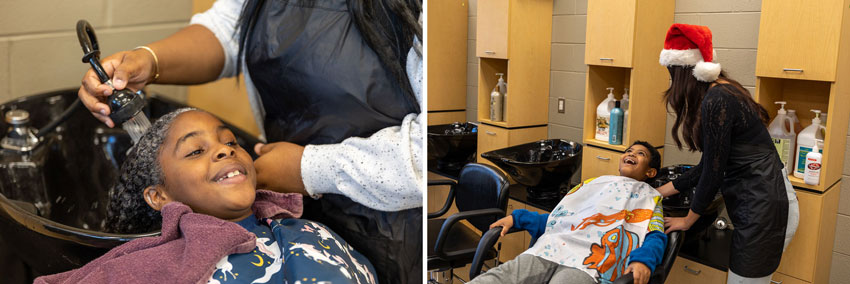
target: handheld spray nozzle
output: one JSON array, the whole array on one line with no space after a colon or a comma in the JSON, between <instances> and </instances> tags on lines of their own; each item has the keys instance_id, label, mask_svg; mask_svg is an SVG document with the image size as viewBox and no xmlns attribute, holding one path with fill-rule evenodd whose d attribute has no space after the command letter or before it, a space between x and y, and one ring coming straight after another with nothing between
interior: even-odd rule
<instances>
[{"instance_id":1,"label":"handheld spray nozzle","mask_svg":"<svg viewBox=\"0 0 850 284\"><path fill-rule=\"evenodd\" d=\"M116 125L120 125L139 114L143 108L145 103L141 96L128 89L119 90L115 90L109 77L103 68L99 60L100 52L97 39L93 27L85 20L78 20L76 28L77 35L84 54L82 58L83 63L89 63L92 67L101 82L110 86L113 90L113 94L108 97L108 105L111 111L109 116Z\"/></svg>"}]
</instances>

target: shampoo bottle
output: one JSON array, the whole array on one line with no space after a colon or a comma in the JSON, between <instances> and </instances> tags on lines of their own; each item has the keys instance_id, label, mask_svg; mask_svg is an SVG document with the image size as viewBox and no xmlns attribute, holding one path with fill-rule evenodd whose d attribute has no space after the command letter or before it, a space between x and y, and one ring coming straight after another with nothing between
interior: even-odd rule
<instances>
[{"instance_id":1,"label":"shampoo bottle","mask_svg":"<svg viewBox=\"0 0 850 284\"><path fill-rule=\"evenodd\" d=\"M801 125L800 121L796 115L796 110L791 109L787 109L787 116L793 119L794 125L791 129L794 129L795 134L799 134L799 132L803 129Z\"/></svg>"},{"instance_id":2,"label":"shampoo bottle","mask_svg":"<svg viewBox=\"0 0 850 284\"><path fill-rule=\"evenodd\" d=\"M818 185L820 176L822 161L822 155L818 149L818 144L824 141L820 139L816 139L813 150L806 155L804 182L810 185Z\"/></svg>"},{"instance_id":3,"label":"shampoo bottle","mask_svg":"<svg viewBox=\"0 0 850 284\"><path fill-rule=\"evenodd\" d=\"M822 139L825 137L821 135L820 130L825 127L821 125L820 110L810 110L815 113L815 117L812 120L812 124L801 131L797 138L797 143L796 147L794 176L800 178L804 178L805 174L805 166L807 154L812 151L816 143L816 139Z\"/></svg>"},{"instance_id":4,"label":"shampoo bottle","mask_svg":"<svg viewBox=\"0 0 850 284\"><path fill-rule=\"evenodd\" d=\"M608 142L612 145L622 145L624 111L620 107L620 101L615 101L615 105L610 114L610 121L611 121L609 134L609 138Z\"/></svg>"},{"instance_id":5,"label":"shampoo bottle","mask_svg":"<svg viewBox=\"0 0 850 284\"><path fill-rule=\"evenodd\" d=\"M793 119L786 114L785 107L786 101L778 101L774 103L781 105L778 113L772 122L768 125L768 130L771 137L782 162L787 172L791 172L792 170L793 161L796 138L796 133L794 130L794 126ZM786 129L786 125L790 125L790 130Z\"/></svg>"},{"instance_id":6,"label":"shampoo bottle","mask_svg":"<svg viewBox=\"0 0 850 284\"><path fill-rule=\"evenodd\" d=\"M507 119L507 106L508 102L507 91L507 85L503 78L504 73L496 73L499 77L497 85L497 87L502 98L502 121L506 121Z\"/></svg>"},{"instance_id":7,"label":"shampoo bottle","mask_svg":"<svg viewBox=\"0 0 850 284\"><path fill-rule=\"evenodd\" d=\"M595 139L602 141L609 141L609 135L610 111L613 109L615 100L613 92L614 88L610 87L606 89L609 91L606 99L601 102L598 106L596 111L596 126Z\"/></svg>"},{"instance_id":8,"label":"shampoo bottle","mask_svg":"<svg viewBox=\"0 0 850 284\"><path fill-rule=\"evenodd\" d=\"M628 129L627 125L628 121L629 113L629 99L628 88L624 88L624 93L621 102L621 107L624 112L622 128L623 130L623 136L625 136Z\"/></svg>"},{"instance_id":9,"label":"shampoo bottle","mask_svg":"<svg viewBox=\"0 0 850 284\"><path fill-rule=\"evenodd\" d=\"M502 94L499 89L499 84L492 90L490 97L490 115L489 117L491 121L503 121L503 102L504 102ZM496 75L500 76L499 82L502 82L502 73L497 73Z\"/></svg>"}]
</instances>

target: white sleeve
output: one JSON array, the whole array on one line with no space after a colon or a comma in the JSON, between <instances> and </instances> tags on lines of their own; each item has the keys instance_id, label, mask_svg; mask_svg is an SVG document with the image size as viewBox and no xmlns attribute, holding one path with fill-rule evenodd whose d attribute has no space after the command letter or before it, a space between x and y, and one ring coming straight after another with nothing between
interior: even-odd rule
<instances>
[{"instance_id":1,"label":"white sleeve","mask_svg":"<svg viewBox=\"0 0 850 284\"><path fill-rule=\"evenodd\" d=\"M401 125L384 128L367 138L351 137L338 144L318 145L306 145L300 165L302 177L307 192L315 197L319 194L332 193L344 195L356 202L373 209L384 211L396 211L423 206L423 152L425 115L411 113L404 117ZM407 69L411 84L422 111L426 109L421 99L422 77L422 56L411 49Z\"/></svg>"},{"instance_id":2,"label":"white sleeve","mask_svg":"<svg viewBox=\"0 0 850 284\"><path fill-rule=\"evenodd\" d=\"M233 77L236 73L236 60L238 53L238 35L234 33L242 10L244 0L217 0L210 9L204 12L196 14L191 19L190 24L197 24L205 27L213 33L219 41L225 53L225 63L221 72L218 78Z\"/></svg>"}]
</instances>

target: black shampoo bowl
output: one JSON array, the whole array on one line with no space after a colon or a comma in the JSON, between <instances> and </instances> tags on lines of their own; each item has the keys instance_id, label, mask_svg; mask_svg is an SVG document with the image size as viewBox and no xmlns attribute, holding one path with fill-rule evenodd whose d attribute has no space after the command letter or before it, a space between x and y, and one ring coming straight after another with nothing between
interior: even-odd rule
<instances>
[{"instance_id":1,"label":"black shampoo bowl","mask_svg":"<svg viewBox=\"0 0 850 284\"><path fill-rule=\"evenodd\" d=\"M692 187L681 191L677 194L663 198L662 205L665 216L679 217L683 217L687 215L690 209L691 203L696 187ZM722 196L718 190L713 200L704 213L698 220L687 232L694 235L703 231L714 222L718 215L718 213L724 204ZM653 187L657 188L669 182L674 180L692 168L694 165L680 164L662 167L658 174L650 183Z\"/></svg>"},{"instance_id":2,"label":"black shampoo bowl","mask_svg":"<svg viewBox=\"0 0 850 284\"><path fill-rule=\"evenodd\" d=\"M442 172L453 176L457 176L461 168L466 164L474 161L477 148L477 125L468 122L462 123L457 122L450 124L428 126L428 164L429 170L435 169Z\"/></svg>"},{"instance_id":3,"label":"black shampoo bowl","mask_svg":"<svg viewBox=\"0 0 850 284\"><path fill-rule=\"evenodd\" d=\"M506 172L518 183L526 186L529 191L529 197L544 197L538 195L546 192L552 192L556 193L560 190L562 183L567 183L580 166L583 147L580 143L559 139L549 139L513 146L484 153L480 156L492 162Z\"/></svg>"},{"instance_id":4,"label":"black shampoo bowl","mask_svg":"<svg viewBox=\"0 0 850 284\"><path fill-rule=\"evenodd\" d=\"M31 267L36 275L56 273L80 267L114 247L135 238L157 235L158 231L132 235L105 233L104 229L109 188L117 178L118 170L131 144L131 139L125 131L119 128L110 129L94 118L86 109L81 107L54 131L44 136L39 145L30 153L25 155L9 150L0 150L0 239L0 251L7 251ZM30 127L39 128L56 118L73 102L77 95L77 88L25 97L0 105L0 116L12 109L24 109L30 113ZM171 111L186 106L161 97L149 96L144 111L153 120ZM255 157L252 146L257 142L256 138L228 124L237 136L238 143ZM4 121L0 123L0 129L6 130L8 126Z\"/></svg>"}]
</instances>

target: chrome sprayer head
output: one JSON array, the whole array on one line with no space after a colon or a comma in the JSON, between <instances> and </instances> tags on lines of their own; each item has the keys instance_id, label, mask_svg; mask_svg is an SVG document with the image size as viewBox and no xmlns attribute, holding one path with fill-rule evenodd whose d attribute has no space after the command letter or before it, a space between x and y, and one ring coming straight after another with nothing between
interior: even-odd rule
<instances>
[{"instance_id":1,"label":"chrome sprayer head","mask_svg":"<svg viewBox=\"0 0 850 284\"><path fill-rule=\"evenodd\" d=\"M7 134L0 142L0 146L5 149L23 152L30 151L36 147L39 141L35 134L35 130L29 127L30 115L26 110L18 109L8 111L5 115L5 120L9 127Z\"/></svg>"}]
</instances>

